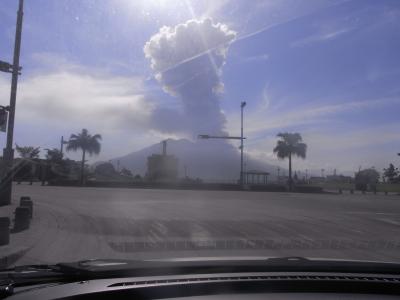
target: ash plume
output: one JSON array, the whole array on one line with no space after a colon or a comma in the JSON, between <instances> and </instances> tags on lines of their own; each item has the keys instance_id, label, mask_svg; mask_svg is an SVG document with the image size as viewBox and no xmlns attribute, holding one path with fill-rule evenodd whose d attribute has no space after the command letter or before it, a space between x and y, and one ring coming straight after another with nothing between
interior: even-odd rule
<instances>
[{"instance_id":1,"label":"ash plume","mask_svg":"<svg viewBox=\"0 0 400 300\"><path fill-rule=\"evenodd\" d=\"M165 123L166 128L175 128L180 127L193 136L201 133L218 134L223 134L226 120L220 108L219 96L223 89L223 84L221 80L222 68L226 60L227 51L231 42L236 38L236 33L228 28L225 24L215 23L210 19L191 20L173 27L163 27L145 44L144 49L145 56L151 61L151 67L155 73L155 78L162 84L165 91L181 100L183 113L172 113L167 109L158 109L155 115L164 122L175 122L175 127Z\"/></svg>"}]
</instances>

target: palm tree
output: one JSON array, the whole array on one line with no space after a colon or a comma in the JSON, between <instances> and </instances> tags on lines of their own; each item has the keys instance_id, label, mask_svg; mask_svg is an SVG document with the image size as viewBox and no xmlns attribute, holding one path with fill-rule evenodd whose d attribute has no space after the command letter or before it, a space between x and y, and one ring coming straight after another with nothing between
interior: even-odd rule
<instances>
[{"instance_id":1,"label":"palm tree","mask_svg":"<svg viewBox=\"0 0 400 300\"><path fill-rule=\"evenodd\" d=\"M25 178L25 179L29 178L30 184L32 185L34 175L36 168L36 164L32 163L33 160L37 160L39 157L40 151L40 147L26 146L20 146L16 144L16 150L19 155L22 159L22 163L16 168L15 172L18 179L18 184L20 184L22 179Z\"/></svg>"},{"instance_id":2,"label":"palm tree","mask_svg":"<svg viewBox=\"0 0 400 300\"><path fill-rule=\"evenodd\" d=\"M289 133L279 133L277 136L279 139L276 146L273 150L274 153L276 153L279 159L283 159L288 158L289 160L289 189L292 190L292 155L303 158L303 160L306 156L307 145L302 142L302 136L298 133Z\"/></svg>"},{"instance_id":3,"label":"palm tree","mask_svg":"<svg viewBox=\"0 0 400 300\"><path fill-rule=\"evenodd\" d=\"M92 136L87 129L82 129L81 133L71 135L66 148L67 151L73 151L82 150L81 174L80 178L80 182L83 186L84 182L84 170L86 151L90 155L96 154L96 155L100 153L101 147L100 141L102 138L100 134L96 134Z\"/></svg>"},{"instance_id":4,"label":"palm tree","mask_svg":"<svg viewBox=\"0 0 400 300\"><path fill-rule=\"evenodd\" d=\"M39 158L40 148L41 147L34 148L36 147L28 146L18 146L16 143L16 150L22 159L35 159Z\"/></svg>"}]
</instances>

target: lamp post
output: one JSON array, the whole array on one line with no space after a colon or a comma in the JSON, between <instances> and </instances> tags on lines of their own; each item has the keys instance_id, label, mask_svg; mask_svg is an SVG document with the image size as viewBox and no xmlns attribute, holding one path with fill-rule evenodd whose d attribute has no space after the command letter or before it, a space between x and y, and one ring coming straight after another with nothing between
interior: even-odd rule
<instances>
[{"instance_id":1,"label":"lamp post","mask_svg":"<svg viewBox=\"0 0 400 300\"><path fill-rule=\"evenodd\" d=\"M16 101L18 78L21 68L19 65L20 52L22 28L23 16L23 0L19 0L17 16L13 61L11 68L9 64L3 62L0 64L1 68L1 71L9 72L11 71L12 75L10 99L8 122L6 147L3 151L3 157L5 168L5 170L0 187L0 204L6 205L11 203L13 172L13 164L14 154L13 143L14 125L16 105ZM8 71L3 69L8 66Z\"/></svg>"},{"instance_id":2,"label":"lamp post","mask_svg":"<svg viewBox=\"0 0 400 300\"><path fill-rule=\"evenodd\" d=\"M277 175L278 173L277 179L279 180L277 180L279 184L280 180L280 167L278 167L277 170Z\"/></svg>"},{"instance_id":3,"label":"lamp post","mask_svg":"<svg viewBox=\"0 0 400 300\"><path fill-rule=\"evenodd\" d=\"M246 102L241 102L241 133L240 137L234 136L213 136L206 134L199 134L198 137L200 139L229 139L240 140L241 142L240 147L239 147L241 152L240 155L241 156L240 163L240 178L239 183L240 181L240 185L242 188L244 184L243 163L244 165L243 156L243 147L244 149L243 143L244 139L246 139L243 135L243 109L246 105Z\"/></svg>"},{"instance_id":4,"label":"lamp post","mask_svg":"<svg viewBox=\"0 0 400 300\"><path fill-rule=\"evenodd\" d=\"M60 152L62 156L63 154L64 145L68 144L68 141L64 140L63 136L61 137L60 146Z\"/></svg>"},{"instance_id":5,"label":"lamp post","mask_svg":"<svg viewBox=\"0 0 400 300\"><path fill-rule=\"evenodd\" d=\"M247 138L240 136L241 137L235 136L213 136L205 134L202 134L198 135L199 140L200 139L224 139L237 140L241 140L241 145L240 147L242 152L243 147L242 148L243 140ZM243 156L242 156L241 157L241 161L240 184L242 188L243 186ZM242 154L241 152L241 156Z\"/></svg>"},{"instance_id":6,"label":"lamp post","mask_svg":"<svg viewBox=\"0 0 400 300\"><path fill-rule=\"evenodd\" d=\"M241 152L241 157L240 174L240 184L242 188L244 184L243 163L243 156L244 146L243 129L243 112L245 105L246 107L246 102L242 101L244 102L241 102L241 144L240 148Z\"/></svg>"}]
</instances>

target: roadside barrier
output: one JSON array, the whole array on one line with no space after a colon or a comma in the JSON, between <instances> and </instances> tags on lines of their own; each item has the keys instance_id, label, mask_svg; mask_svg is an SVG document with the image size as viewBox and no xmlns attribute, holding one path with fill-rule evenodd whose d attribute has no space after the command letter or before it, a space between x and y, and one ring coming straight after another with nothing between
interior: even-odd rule
<instances>
[{"instance_id":1,"label":"roadside barrier","mask_svg":"<svg viewBox=\"0 0 400 300\"><path fill-rule=\"evenodd\" d=\"M21 197L20 200L20 207L28 207L30 212L30 218L34 217L33 216L33 203L30 199L30 197Z\"/></svg>"},{"instance_id":2,"label":"roadside barrier","mask_svg":"<svg viewBox=\"0 0 400 300\"><path fill-rule=\"evenodd\" d=\"M0 246L7 245L9 244L10 238L10 219L7 217L0 217Z\"/></svg>"},{"instance_id":3,"label":"roadside barrier","mask_svg":"<svg viewBox=\"0 0 400 300\"><path fill-rule=\"evenodd\" d=\"M21 196L20 199L20 204L21 202L21 201L26 200L30 200L32 199L28 196Z\"/></svg>"},{"instance_id":4,"label":"roadside barrier","mask_svg":"<svg viewBox=\"0 0 400 300\"><path fill-rule=\"evenodd\" d=\"M15 209L14 229L17 230L24 230L29 228L31 216L30 218L30 211L29 207L20 206Z\"/></svg>"}]
</instances>

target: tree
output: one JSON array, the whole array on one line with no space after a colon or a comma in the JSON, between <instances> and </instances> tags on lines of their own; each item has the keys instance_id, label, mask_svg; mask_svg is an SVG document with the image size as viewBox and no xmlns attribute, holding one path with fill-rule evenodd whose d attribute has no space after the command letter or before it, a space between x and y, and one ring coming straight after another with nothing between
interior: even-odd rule
<instances>
[{"instance_id":1,"label":"tree","mask_svg":"<svg viewBox=\"0 0 400 300\"><path fill-rule=\"evenodd\" d=\"M128 169L124 168L123 167L120 173L121 175L129 177L133 177L133 176L132 172Z\"/></svg>"},{"instance_id":2,"label":"tree","mask_svg":"<svg viewBox=\"0 0 400 300\"><path fill-rule=\"evenodd\" d=\"M373 168L371 168L367 169L361 170L355 174L355 186L357 190L367 191L368 187L372 190L375 190L379 179L380 174Z\"/></svg>"},{"instance_id":3,"label":"tree","mask_svg":"<svg viewBox=\"0 0 400 300\"><path fill-rule=\"evenodd\" d=\"M65 165L65 161L66 162L63 158L63 154L60 150L56 148L51 148L53 149L44 149L47 151L45 155L46 161L47 162L42 162L41 166L42 168L42 184L44 184L44 181L54 180L58 178L65 177L67 172Z\"/></svg>"},{"instance_id":4,"label":"tree","mask_svg":"<svg viewBox=\"0 0 400 300\"><path fill-rule=\"evenodd\" d=\"M97 175L109 177L113 177L117 175L118 175L118 173L114 167L112 163L108 162L98 164L95 168L94 173Z\"/></svg>"},{"instance_id":5,"label":"tree","mask_svg":"<svg viewBox=\"0 0 400 300\"><path fill-rule=\"evenodd\" d=\"M29 180L32 185L33 178L37 165L31 161L39 158L40 151L40 147L24 146L20 146L16 144L16 150L19 155L22 159L21 163L18 166L15 172L15 177L19 183L23 180Z\"/></svg>"},{"instance_id":6,"label":"tree","mask_svg":"<svg viewBox=\"0 0 400 300\"><path fill-rule=\"evenodd\" d=\"M20 157L24 159L35 159L39 158L40 151L40 147L34 148L36 147L28 146L22 146L24 147L18 146L16 143L16 150Z\"/></svg>"},{"instance_id":7,"label":"tree","mask_svg":"<svg viewBox=\"0 0 400 300\"><path fill-rule=\"evenodd\" d=\"M397 181L398 180L399 172L397 167L396 169L392 163L390 163L389 167L385 169L384 170L383 176L391 183L393 183Z\"/></svg>"},{"instance_id":8,"label":"tree","mask_svg":"<svg viewBox=\"0 0 400 300\"><path fill-rule=\"evenodd\" d=\"M47 160L52 163L58 163L62 161L63 159L63 154L59 149L55 148L51 149L45 149L47 152L45 156L46 160Z\"/></svg>"},{"instance_id":9,"label":"tree","mask_svg":"<svg viewBox=\"0 0 400 300\"><path fill-rule=\"evenodd\" d=\"M288 158L289 160L289 188L291 191L293 182L292 177L292 155L305 159L306 155L307 145L302 142L302 136L298 133L284 133L279 133L277 136L279 139L276 146L273 150L274 153L276 153L279 159L283 159Z\"/></svg>"},{"instance_id":10,"label":"tree","mask_svg":"<svg viewBox=\"0 0 400 300\"><path fill-rule=\"evenodd\" d=\"M102 138L100 134L90 135L87 129L82 129L81 133L71 135L66 148L67 151L75 151L82 150L81 172L80 181L81 185L85 184L84 183L84 179L85 161L86 154L87 152L90 156L94 154L96 155L100 153L101 147L100 142Z\"/></svg>"}]
</instances>

